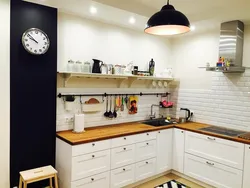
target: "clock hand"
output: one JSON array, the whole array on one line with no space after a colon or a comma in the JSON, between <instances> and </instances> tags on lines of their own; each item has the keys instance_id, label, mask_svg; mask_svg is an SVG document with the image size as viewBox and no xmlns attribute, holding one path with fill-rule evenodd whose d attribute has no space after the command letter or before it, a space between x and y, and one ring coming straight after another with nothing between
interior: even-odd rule
<instances>
[{"instance_id":1,"label":"clock hand","mask_svg":"<svg viewBox=\"0 0 250 188\"><path fill-rule=\"evenodd\" d=\"M38 44L38 43L30 34L26 35L32 40Z\"/></svg>"}]
</instances>

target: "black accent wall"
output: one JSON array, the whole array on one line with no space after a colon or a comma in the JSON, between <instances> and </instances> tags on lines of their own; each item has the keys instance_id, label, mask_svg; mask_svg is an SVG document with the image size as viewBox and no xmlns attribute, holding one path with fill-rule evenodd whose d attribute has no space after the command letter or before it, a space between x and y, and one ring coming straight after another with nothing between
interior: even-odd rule
<instances>
[{"instance_id":1,"label":"black accent wall","mask_svg":"<svg viewBox=\"0 0 250 188\"><path fill-rule=\"evenodd\" d=\"M56 125L56 85L57 63L57 9L52 8L30 3L19 0L11 0L11 7L10 44L10 99L11 97L10 112L11 119L10 128L10 177L11 187L18 185L19 173L21 171L47 165L55 165L55 147ZM32 55L25 51L22 45L21 40L23 32L30 28L38 28L46 32L50 39L50 47L46 54L38 56ZM41 187L37 183L27 187Z\"/></svg>"}]
</instances>

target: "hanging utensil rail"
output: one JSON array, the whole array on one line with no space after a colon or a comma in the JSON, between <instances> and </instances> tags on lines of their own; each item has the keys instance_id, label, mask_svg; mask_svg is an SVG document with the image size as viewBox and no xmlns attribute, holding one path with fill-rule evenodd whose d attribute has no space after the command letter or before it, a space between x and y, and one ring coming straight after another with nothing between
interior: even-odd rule
<instances>
[{"instance_id":1,"label":"hanging utensil rail","mask_svg":"<svg viewBox=\"0 0 250 188\"><path fill-rule=\"evenodd\" d=\"M139 93L119 93L113 94L115 93L110 94L106 93L100 94L65 94L59 93L58 96L59 98L67 96L74 96L85 97L100 96L104 97L111 96L123 96L121 95L126 96L130 95L137 96L145 96L156 95L157 97L160 96L167 96L171 94L167 92L163 93L145 93L141 92Z\"/></svg>"}]
</instances>

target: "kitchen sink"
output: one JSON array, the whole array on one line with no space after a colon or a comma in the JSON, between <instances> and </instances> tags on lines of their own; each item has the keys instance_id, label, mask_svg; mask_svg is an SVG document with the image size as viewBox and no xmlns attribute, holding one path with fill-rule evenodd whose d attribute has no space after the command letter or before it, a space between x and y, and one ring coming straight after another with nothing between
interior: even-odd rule
<instances>
[{"instance_id":1,"label":"kitchen sink","mask_svg":"<svg viewBox=\"0 0 250 188\"><path fill-rule=\"evenodd\" d=\"M169 121L165 121L165 119L155 119L151 120L148 120L141 123L146 124L148 125L157 127L160 126L165 126L175 124L173 122Z\"/></svg>"},{"instance_id":2,"label":"kitchen sink","mask_svg":"<svg viewBox=\"0 0 250 188\"><path fill-rule=\"evenodd\" d=\"M247 132L235 130L221 127L213 126L209 126L209 127L198 129L200 130L210 132L219 134L229 136L238 136Z\"/></svg>"}]
</instances>

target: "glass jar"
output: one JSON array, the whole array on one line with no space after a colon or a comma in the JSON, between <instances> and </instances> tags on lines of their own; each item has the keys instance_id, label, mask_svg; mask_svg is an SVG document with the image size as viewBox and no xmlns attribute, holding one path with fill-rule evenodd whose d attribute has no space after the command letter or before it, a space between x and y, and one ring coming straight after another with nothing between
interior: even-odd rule
<instances>
[{"instance_id":1,"label":"glass jar","mask_svg":"<svg viewBox=\"0 0 250 188\"><path fill-rule=\"evenodd\" d=\"M74 68L75 62L73 60L69 60L67 66L67 72L74 72Z\"/></svg>"},{"instance_id":2,"label":"glass jar","mask_svg":"<svg viewBox=\"0 0 250 188\"><path fill-rule=\"evenodd\" d=\"M80 61L76 61L75 66L75 70L74 71L78 73L80 73L82 68L82 62Z\"/></svg>"}]
</instances>

